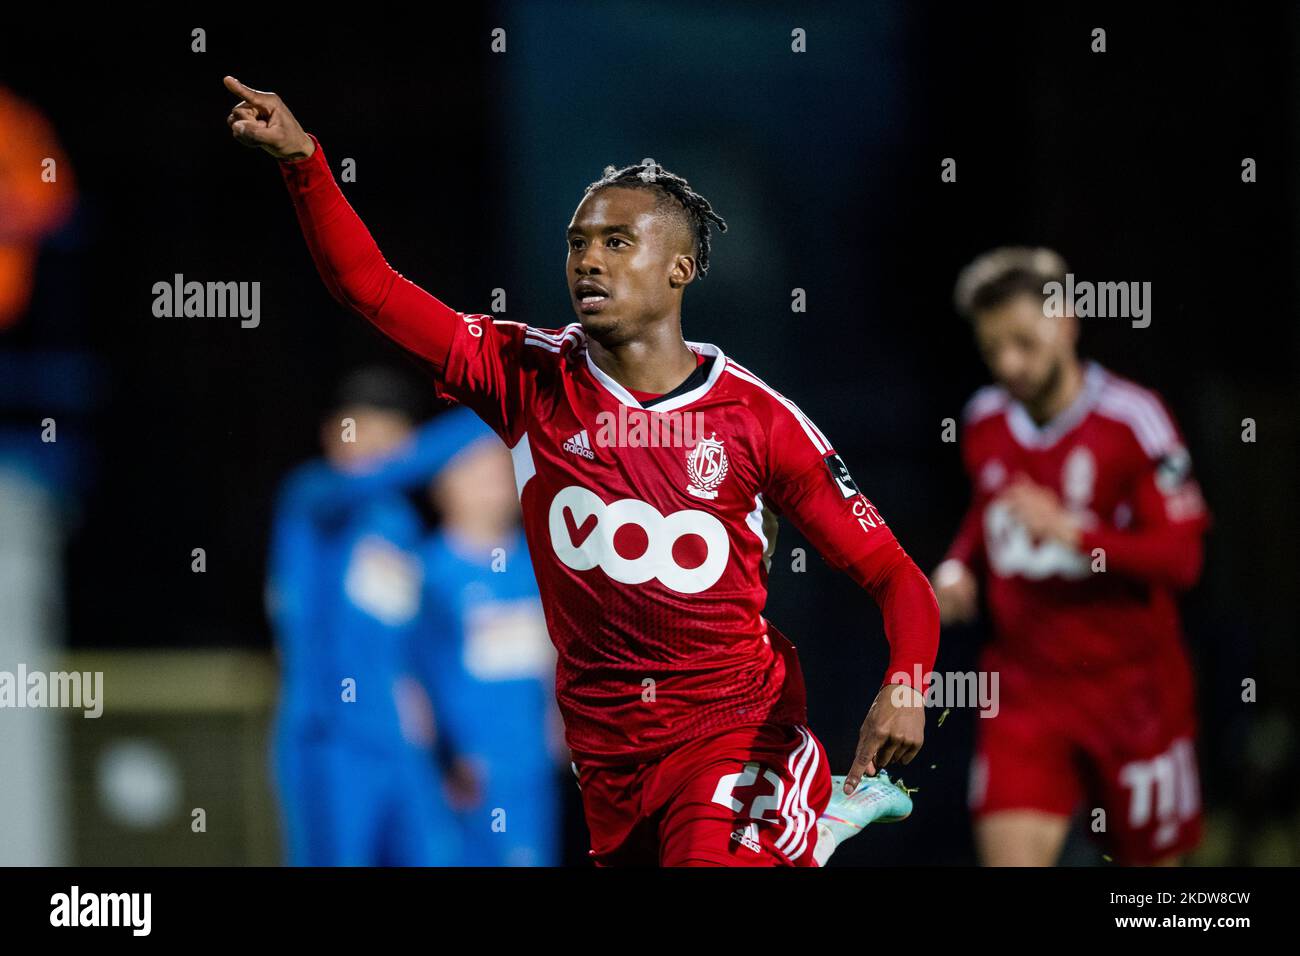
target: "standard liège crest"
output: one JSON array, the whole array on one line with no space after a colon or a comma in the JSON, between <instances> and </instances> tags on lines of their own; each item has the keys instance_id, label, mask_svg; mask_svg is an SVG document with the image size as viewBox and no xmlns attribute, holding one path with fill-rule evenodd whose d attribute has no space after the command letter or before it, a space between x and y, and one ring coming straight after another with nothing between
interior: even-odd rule
<instances>
[{"instance_id":1,"label":"standard li\u00e8ge crest","mask_svg":"<svg viewBox=\"0 0 1300 956\"><path fill-rule=\"evenodd\" d=\"M687 456L686 465L688 481L686 489L689 494L706 499L715 499L718 495L717 489L729 471L729 464L722 442L716 439L716 433L711 433L709 438L699 440Z\"/></svg>"}]
</instances>

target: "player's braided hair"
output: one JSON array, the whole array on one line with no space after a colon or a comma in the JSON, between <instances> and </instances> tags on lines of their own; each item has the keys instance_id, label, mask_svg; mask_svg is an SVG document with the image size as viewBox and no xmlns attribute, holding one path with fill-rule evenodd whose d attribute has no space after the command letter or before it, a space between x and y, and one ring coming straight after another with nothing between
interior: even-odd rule
<instances>
[{"instance_id":1,"label":"player's braided hair","mask_svg":"<svg viewBox=\"0 0 1300 956\"><path fill-rule=\"evenodd\" d=\"M722 233L727 230L727 223L714 212L708 200L693 190L685 179L665 169L651 158L647 158L640 163L619 168L612 165L605 166L602 178L591 184L586 190L587 194L609 187L648 189L657 194L656 209L665 209L674 204L684 213L693 235L699 277L703 278L708 270L711 246L711 221Z\"/></svg>"}]
</instances>

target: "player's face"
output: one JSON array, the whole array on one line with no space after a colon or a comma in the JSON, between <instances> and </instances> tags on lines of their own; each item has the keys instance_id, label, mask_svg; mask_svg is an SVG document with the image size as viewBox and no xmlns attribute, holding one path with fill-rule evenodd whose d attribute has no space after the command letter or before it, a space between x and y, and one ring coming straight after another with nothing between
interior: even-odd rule
<instances>
[{"instance_id":1,"label":"player's face","mask_svg":"<svg viewBox=\"0 0 1300 956\"><path fill-rule=\"evenodd\" d=\"M322 425L322 444L327 458L335 467L347 470L356 470L364 467L374 460L393 451L411 436L413 424L409 417L399 412L364 405L342 407ZM348 426L347 419L355 423Z\"/></svg>"},{"instance_id":2,"label":"player's face","mask_svg":"<svg viewBox=\"0 0 1300 956\"><path fill-rule=\"evenodd\" d=\"M448 518L473 512L493 526L504 526L514 521L518 512L518 502L510 454L498 439L488 438L475 442L457 455L434 483L434 501Z\"/></svg>"},{"instance_id":3,"label":"player's face","mask_svg":"<svg viewBox=\"0 0 1300 956\"><path fill-rule=\"evenodd\" d=\"M977 313L974 322L976 340L982 356L994 377L1019 402L1030 404L1040 401L1053 386L1065 360L1074 350L1076 327L1073 316L1055 317L1044 315L1041 298L1026 294L1013 297L1004 304Z\"/></svg>"},{"instance_id":4,"label":"player's face","mask_svg":"<svg viewBox=\"0 0 1300 956\"><path fill-rule=\"evenodd\" d=\"M577 209L567 229L568 250L565 272L574 306L584 330L604 343L615 344L635 336L643 326L677 309L682 288L694 275L694 259L682 252L683 238L674 221L655 212L655 195L646 190L609 187L586 196Z\"/></svg>"}]
</instances>

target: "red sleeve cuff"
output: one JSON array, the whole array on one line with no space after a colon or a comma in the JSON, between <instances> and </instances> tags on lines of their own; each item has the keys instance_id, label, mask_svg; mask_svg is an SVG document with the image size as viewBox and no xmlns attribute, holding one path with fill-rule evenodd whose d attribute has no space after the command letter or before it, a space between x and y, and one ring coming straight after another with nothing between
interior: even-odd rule
<instances>
[{"instance_id":1,"label":"red sleeve cuff","mask_svg":"<svg viewBox=\"0 0 1300 956\"><path fill-rule=\"evenodd\" d=\"M299 191L304 191L318 185L322 177L333 178L318 139L313 134L307 133L316 147L311 156L296 160L280 160L278 164L283 178L290 188Z\"/></svg>"},{"instance_id":2,"label":"red sleeve cuff","mask_svg":"<svg viewBox=\"0 0 1300 956\"><path fill-rule=\"evenodd\" d=\"M912 671L906 672L901 669L891 670L886 681L881 687L885 687L895 684L899 684L915 689L920 695L923 703L926 686L926 673L922 672L920 664L914 664Z\"/></svg>"},{"instance_id":3,"label":"red sleeve cuff","mask_svg":"<svg viewBox=\"0 0 1300 956\"><path fill-rule=\"evenodd\" d=\"M924 694L927 677L932 670L937 653L939 634L938 604L928 581L894 539L891 549L876 548L853 564L849 570L855 580L870 592L880 607L892 652L884 683L902 683Z\"/></svg>"}]
</instances>

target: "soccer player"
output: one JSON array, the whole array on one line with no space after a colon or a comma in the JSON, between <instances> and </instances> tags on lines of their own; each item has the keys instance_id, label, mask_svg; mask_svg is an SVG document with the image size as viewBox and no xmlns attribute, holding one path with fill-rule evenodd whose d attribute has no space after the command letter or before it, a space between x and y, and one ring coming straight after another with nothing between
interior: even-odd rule
<instances>
[{"instance_id":1,"label":"soccer player","mask_svg":"<svg viewBox=\"0 0 1300 956\"><path fill-rule=\"evenodd\" d=\"M579 321L550 330L453 310L392 269L337 186L318 139L305 132L277 95L253 90L226 76L226 88L243 99L227 117L234 139L275 156L318 270L334 296L430 365L437 393L472 407L510 448L529 549L558 660L556 686L597 864L764 866L820 864L835 846L835 830L817 822L832 788L825 750L806 725L805 689L794 646L762 615L766 594L764 510L785 513L832 565L849 573L880 605L891 650L887 683L875 690L842 791L849 794L891 762L909 763L923 743L923 690L905 685L932 669L939 635L934 593L818 428L790 401L713 345L682 340L682 294L709 266L711 224L726 225L686 181L653 163L614 169L587 189L567 228L566 280ZM863 800L840 808L847 812L874 804Z\"/></svg>"},{"instance_id":2,"label":"soccer player","mask_svg":"<svg viewBox=\"0 0 1300 956\"><path fill-rule=\"evenodd\" d=\"M555 659L521 527L511 459L505 446L480 422L485 439L474 443L439 473L431 488L440 527L419 549L424 571L424 602L415 647L423 678L436 702L439 733L456 754L472 786L455 807L460 825L461 866L558 866L562 823L560 783L570 770L554 693Z\"/></svg>"},{"instance_id":3,"label":"soccer player","mask_svg":"<svg viewBox=\"0 0 1300 956\"><path fill-rule=\"evenodd\" d=\"M973 490L971 507L933 581L945 625L975 617L981 581L995 637L982 653L981 669L999 674L1000 708L996 717L978 720L969 796L979 856L988 865L1053 865L1058 858L1072 815L1081 805L1088 809L1088 825L1121 864L1172 863L1197 844L1201 828L1192 679L1174 594L1195 584L1201 567L1206 511L1180 431L1157 395L1077 355L1078 321L1071 311L1059 317L1046 304L1049 282L1065 283L1066 263L1050 249L1000 248L978 258L961 272L955 290L956 309L972 323L977 345L996 382L975 393L964 410L961 453Z\"/></svg>"},{"instance_id":4,"label":"soccer player","mask_svg":"<svg viewBox=\"0 0 1300 956\"><path fill-rule=\"evenodd\" d=\"M292 865L451 865L458 859L456 824L442 797L431 748L427 698L417 684L418 661L411 647L419 617L421 572L416 554L424 528L417 512L401 492L421 488L468 443L482 438L483 426L465 409L445 414L417 430L418 387L381 368L365 368L344 379L333 414L321 425L325 458L300 465L285 481L278 498L271 549L268 602L280 656L282 687L274 735L274 773L285 829L288 862Z\"/></svg>"}]
</instances>

